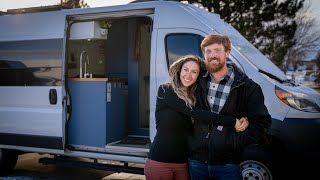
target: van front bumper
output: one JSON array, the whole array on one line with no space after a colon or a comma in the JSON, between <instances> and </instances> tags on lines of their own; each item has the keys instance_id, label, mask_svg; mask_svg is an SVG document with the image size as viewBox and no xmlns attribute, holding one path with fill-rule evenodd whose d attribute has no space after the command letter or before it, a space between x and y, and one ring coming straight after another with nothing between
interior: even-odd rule
<instances>
[{"instance_id":1,"label":"van front bumper","mask_svg":"<svg viewBox=\"0 0 320 180\"><path fill-rule=\"evenodd\" d=\"M278 120L272 120L271 134L277 138L281 140L287 152L288 156L296 159L296 160L300 159L313 161L320 160L320 118L308 118L304 119L300 118L287 118L282 121Z\"/></svg>"}]
</instances>

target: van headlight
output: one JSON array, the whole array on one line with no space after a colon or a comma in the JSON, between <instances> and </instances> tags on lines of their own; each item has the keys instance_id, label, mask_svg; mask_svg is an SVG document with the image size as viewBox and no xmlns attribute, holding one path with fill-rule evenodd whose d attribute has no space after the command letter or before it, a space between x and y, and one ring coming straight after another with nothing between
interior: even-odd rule
<instances>
[{"instance_id":1,"label":"van headlight","mask_svg":"<svg viewBox=\"0 0 320 180\"><path fill-rule=\"evenodd\" d=\"M320 111L320 107L311 99L305 94L304 93L288 91L280 88L280 87L275 86L275 92L277 96L281 101L295 109L302 111L309 112L319 113Z\"/></svg>"}]
</instances>

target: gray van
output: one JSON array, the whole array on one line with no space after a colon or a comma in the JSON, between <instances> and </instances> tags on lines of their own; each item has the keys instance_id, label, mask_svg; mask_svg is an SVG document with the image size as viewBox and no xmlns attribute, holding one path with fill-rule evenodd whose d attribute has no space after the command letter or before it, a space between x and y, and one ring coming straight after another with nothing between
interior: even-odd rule
<instances>
[{"instance_id":1,"label":"gray van","mask_svg":"<svg viewBox=\"0 0 320 180\"><path fill-rule=\"evenodd\" d=\"M243 156L242 168L244 179L271 179L287 167L281 165L289 159L309 158L313 161L319 158L320 146L318 138L320 137L320 94L311 88L288 80L285 74L231 26L219 18L217 14L211 13L193 5L167 1L149 1L116 6L1 15L0 21L0 171L2 175L12 172L16 164L18 155L25 153L53 154L55 158L44 158L39 161L46 164L55 163L70 163L74 165L123 172L143 174L143 168L130 166L131 163L144 163L148 155L150 145L155 135L155 105L157 89L160 84L169 80L168 67L181 56L188 54L202 55L200 47L201 40L208 34L219 33L229 35L233 44L229 60L236 65L251 78L261 86L265 97L265 103L272 117L272 126L269 133L268 144L257 144L249 148ZM120 165L98 163L104 160L120 161ZM88 161L81 161L72 157L88 158Z\"/></svg>"}]
</instances>

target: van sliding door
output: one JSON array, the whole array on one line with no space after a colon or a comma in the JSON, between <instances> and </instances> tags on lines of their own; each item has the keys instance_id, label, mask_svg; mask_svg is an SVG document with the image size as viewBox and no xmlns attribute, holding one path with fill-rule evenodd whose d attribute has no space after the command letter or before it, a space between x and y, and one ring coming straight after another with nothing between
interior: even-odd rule
<instances>
[{"instance_id":1,"label":"van sliding door","mask_svg":"<svg viewBox=\"0 0 320 180\"><path fill-rule=\"evenodd\" d=\"M62 149L62 96L61 73L62 64L60 60L61 56L58 52L62 50L62 40L53 40L19 41L11 42L0 42L1 50L7 49L0 52L0 100L0 143L7 145L27 146L45 148Z\"/></svg>"}]
</instances>

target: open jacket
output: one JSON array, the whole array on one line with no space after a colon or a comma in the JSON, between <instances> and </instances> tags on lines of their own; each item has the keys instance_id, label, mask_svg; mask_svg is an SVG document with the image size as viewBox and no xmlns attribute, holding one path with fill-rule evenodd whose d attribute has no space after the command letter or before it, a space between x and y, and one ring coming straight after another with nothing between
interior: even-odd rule
<instances>
[{"instance_id":1,"label":"open jacket","mask_svg":"<svg viewBox=\"0 0 320 180\"><path fill-rule=\"evenodd\" d=\"M161 84L158 89L155 115L156 119L156 126L157 132L150 149L150 152L148 158L156 161L170 163L184 163L188 162L188 138L192 132L192 123L191 118L192 112L192 108L187 107L185 102L177 96L170 84ZM208 111L204 111L202 112L198 112L194 114L195 116L204 115L210 115L211 118L210 121L213 124L217 124L225 126L234 126L235 122L235 118L233 117L224 116Z\"/></svg>"},{"instance_id":2,"label":"open jacket","mask_svg":"<svg viewBox=\"0 0 320 180\"><path fill-rule=\"evenodd\" d=\"M208 111L201 110L203 109L210 110L209 104L207 100L207 84L210 79L210 76L200 76L197 97L197 109L192 112L194 119L193 132L189 139L189 143L190 159L197 160L204 163L212 165L237 164L241 162L241 154L246 146L252 144L257 143L266 137L266 136L271 124L271 117L264 103L264 96L260 86L243 73L235 66L233 66L235 77L229 94L223 108L218 114L221 115L235 117L239 119L242 117L248 117L249 125L245 131L241 132L236 132L234 126L224 126L222 129L212 122L214 118L217 121Z\"/></svg>"},{"instance_id":3,"label":"open jacket","mask_svg":"<svg viewBox=\"0 0 320 180\"><path fill-rule=\"evenodd\" d=\"M157 132L151 145L149 154L148 158L157 161L167 163L187 163L188 159L188 138L192 125L190 115L191 108L187 108L183 100L179 99L175 92L173 90L171 85L167 84L164 84L159 86L158 90L155 115L156 121L156 126ZM173 108L175 104L184 104L183 111L179 111Z\"/></svg>"}]
</instances>

